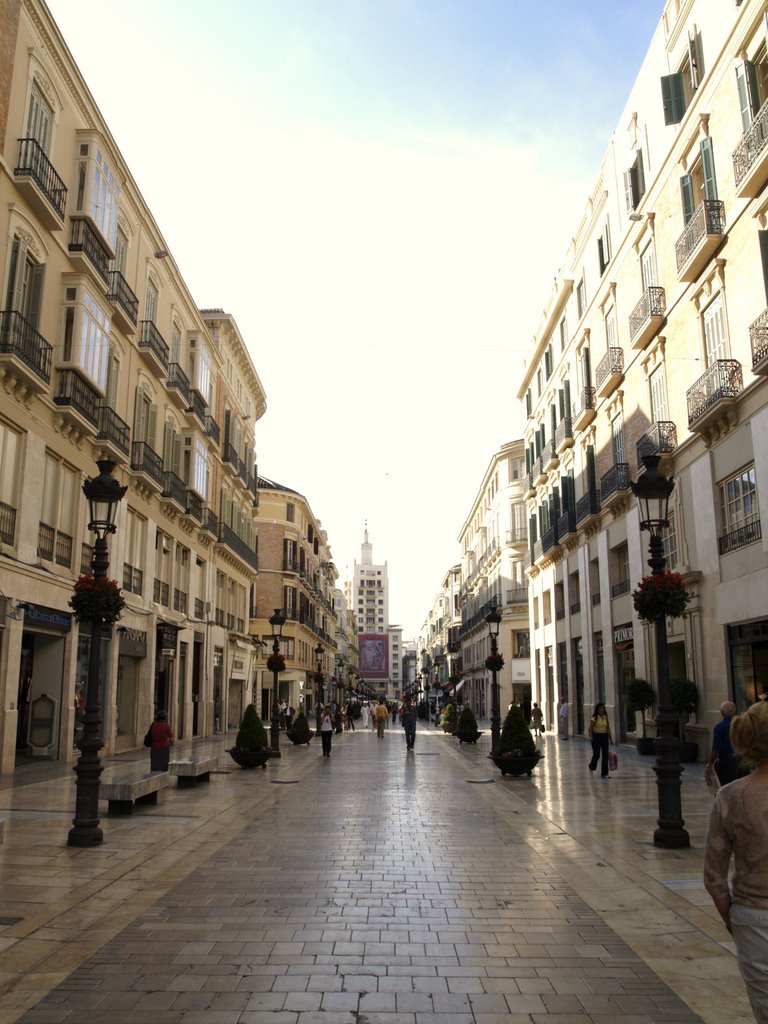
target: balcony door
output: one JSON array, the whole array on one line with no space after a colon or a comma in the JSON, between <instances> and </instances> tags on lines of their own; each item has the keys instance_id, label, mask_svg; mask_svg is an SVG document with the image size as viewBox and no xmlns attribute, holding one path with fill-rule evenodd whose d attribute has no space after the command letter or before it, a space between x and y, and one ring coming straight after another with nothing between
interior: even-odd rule
<instances>
[{"instance_id":1,"label":"balcony door","mask_svg":"<svg viewBox=\"0 0 768 1024\"><path fill-rule=\"evenodd\" d=\"M703 325L707 368L711 366L718 360L728 358L727 346L721 295L717 297L703 312Z\"/></svg>"}]
</instances>

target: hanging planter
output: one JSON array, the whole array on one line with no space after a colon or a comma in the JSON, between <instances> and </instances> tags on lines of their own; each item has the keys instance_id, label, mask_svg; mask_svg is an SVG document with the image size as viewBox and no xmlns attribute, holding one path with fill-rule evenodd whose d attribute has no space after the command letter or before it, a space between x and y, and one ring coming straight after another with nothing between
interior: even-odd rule
<instances>
[{"instance_id":1,"label":"hanging planter","mask_svg":"<svg viewBox=\"0 0 768 1024\"><path fill-rule=\"evenodd\" d=\"M284 656L281 654L271 654L267 660L266 666L269 671L278 673L284 671L286 667Z\"/></svg>"},{"instance_id":2,"label":"hanging planter","mask_svg":"<svg viewBox=\"0 0 768 1024\"><path fill-rule=\"evenodd\" d=\"M73 594L69 601L69 605L73 610L74 617L79 622L102 622L111 624L117 621L126 604L117 581L90 575L81 575L73 586Z\"/></svg>"},{"instance_id":3,"label":"hanging planter","mask_svg":"<svg viewBox=\"0 0 768 1024\"><path fill-rule=\"evenodd\" d=\"M500 671L504 665L503 655L499 654L489 655L485 661L485 667L491 671Z\"/></svg>"},{"instance_id":4,"label":"hanging planter","mask_svg":"<svg viewBox=\"0 0 768 1024\"><path fill-rule=\"evenodd\" d=\"M324 683L326 678L323 672L316 672L313 676L314 682L319 685Z\"/></svg>"},{"instance_id":5,"label":"hanging planter","mask_svg":"<svg viewBox=\"0 0 768 1024\"><path fill-rule=\"evenodd\" d=\"M647 575L639 581L637 588L632 594L634 607L640 619L651 623L663 617L679 618L685 616L687 606L692 596L687 590L680 574L668 571L658 574Z\"/></svg>"}]
</instances>

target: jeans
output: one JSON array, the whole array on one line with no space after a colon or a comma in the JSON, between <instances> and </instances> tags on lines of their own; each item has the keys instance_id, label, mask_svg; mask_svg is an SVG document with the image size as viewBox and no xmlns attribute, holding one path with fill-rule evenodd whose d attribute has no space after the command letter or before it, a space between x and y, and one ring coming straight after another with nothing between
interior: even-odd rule
<instances>
[{"instance_id":1,"label":"jeans","mask_svg":"<svg viewBox=\"0 0 768 1024\"><path fill-rule=\"evenodd\" d=\"M382 716L376 718L377 734L379 738L383 738L385 729L387 722L387 717Z\"/></svg>"},{"instance_id":2,"label":"jeans","mask_svg":"<svg viewBox=\"0 0 768 1024\"><path fill-rule=\"evenodd\" d=\"M330 756L332 743L333 730L328 730L326 731L321 731L322 751L324 756Z\"/></svg>"},{"instance_id":3,"label":"jeans","mask_svg":"<svg viewBox=\"0 0 768 1024\"><path fill-rule=\"evenodd\" d=\"M737 952L738 965L746 986L752 1009L758 1024L768 1024L768 911L756 908L733 904L730 910L730 921Z\"/></svg>"},{"instance_id":4,"label":"jeans","mask_svg":"<svg viewBox=\"0 0 768 1024\"><path fill-rule=\"evenodd\" d=\"M594 733L591 741L592 745L593 755L589 765L590 770L595 771L598 761L602 755L601 766L601 774L605 777L609 775L608 757L609 749L609 739L607 733Z\"/></svg>"},{"instance_id":5,"label":"jeans","mask_svg":"<svg viewBox=\"0 0 768 1024\"><path fill-rule=\"evenodd\" d=\"M404 728L407 748L411 749L414 747L416 735L416 722L404 722Z\"/></svg>"}]
</instances>

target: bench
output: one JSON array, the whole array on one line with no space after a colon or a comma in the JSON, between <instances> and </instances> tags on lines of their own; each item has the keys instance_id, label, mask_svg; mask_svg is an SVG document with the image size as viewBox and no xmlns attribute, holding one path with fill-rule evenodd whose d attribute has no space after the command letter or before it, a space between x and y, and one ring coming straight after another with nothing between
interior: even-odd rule
<instances>
[{"instance_id":1,"label":"bench","mask_svg":"<svg viewBox=\"0 0 768 1024\"><path fill-rule=\"evenodd\" d=\"M100 799L107 800L110 814L132 815L135 803L156 805L158 792L171 784L172 778L168 772L143 772L138 768L118 768L105 770L100 780Z\"/></svg>"},{"instance_id":2,"label":"bench","mask_svg":"<svg viewBox=\"0 0 768 1024\"><path fill-rule=\"evenodd\" d=\"M210 781L210 773L217 768L219 758L217 754L204 756L200 755L171 761L169 765L169 771L172 776L177 778L177 788L194 787L198 781L205 782Z\"/></svg>"}]
</instances>

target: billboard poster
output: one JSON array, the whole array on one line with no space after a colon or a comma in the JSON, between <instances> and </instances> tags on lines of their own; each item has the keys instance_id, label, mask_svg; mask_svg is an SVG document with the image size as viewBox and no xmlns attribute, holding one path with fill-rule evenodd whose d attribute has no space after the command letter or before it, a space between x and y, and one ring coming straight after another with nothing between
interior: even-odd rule
<instances>
[{"instance_id":1,"label":"billboard poster","mask_svg":"<svg viewBox=\"0 0 768 1024\"><path fill-rule=\"evenodd\" d=\"M367 680L387 679L389 675L389 666L388 649L389 637L385 634L359 634L358 639L359 646L360 676Z\"/></svg>"}]
</instances>

